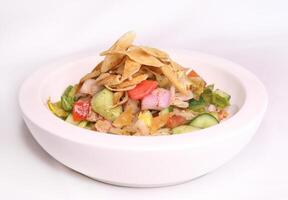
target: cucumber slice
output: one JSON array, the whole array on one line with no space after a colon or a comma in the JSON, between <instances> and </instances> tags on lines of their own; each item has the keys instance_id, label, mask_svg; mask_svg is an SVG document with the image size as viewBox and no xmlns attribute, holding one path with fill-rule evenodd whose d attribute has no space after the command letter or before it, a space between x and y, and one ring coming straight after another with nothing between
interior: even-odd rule
<instances>
[{"instance_id":1,"label":"cucumber slice","mask_svg":"<svg viewBox=\"0 0 288 200\"><path fill-rule=\"evenodd\" d=\"M218 113L216 112L210 112L208 113L212 115L219 121L220 121L219 118Z\"/></svg>"},{"instance_id":2,"label":"cucumber slice","mask_svg":"<svg viewBox=\"0 0 288 200\"><path fill-rule=\"evenodd\" d=\"M75 121L73 118L72 114L69 114L65 121L69 123L77 126L82 128L86 128L88 124L88 121L85 120L81 121Z\"/></svg>"},{"instance_id":3,"label":"cucumber slice","mask_svg":"<svg viewBox=\"0 0 288 200\"><path fill-rule=\"evenodd\" d=\"M78 125L80 122L79 121L75 121L73 118L72 114L69 114L65 121L69 123L74 125Z\"/></svg>"},{"instance_id":4,"label":"cucumber slice","mask_svg":"<svg viewBox=\"0 0 288 200\"><path fill-rule=\"evenodd\" d=\"M179 134L183 133L192 132L200 129L192 126L186 125L182 125L177 127L176 127L172 129L172 133L175 134Z\"/></svg>"},{"instance_id":5,"label":"cucumber slice","mask_svg":"<svg viewBox=\"0 0 288 200\"><path fill-rule=\"evenodd\" d=\"M192 120L189 125L194 126L192 127L203 128L207 128L214 125L218 124L219 122L214 116L208 113L204 113L202 114L201 114L197 116L193 119Z\"/></svg>"},{"instance_id":6,"label":"cucumber slice","mask_svg":"<svg viewBox=\"0 0 288 200\"><path fill-rule=\"evenodd\" d=\"M229 101L231 97L231 96L225 92L221 90L218 89L214 91L212 95L212 104L213 104L218 107L223 108L224 108L230 105Z\"/></svg>"},{"instance_id":7,"label":"cucumber slice","mask_svg":"<svg viewBox=\"0 0 288 200\"><path fill-rule=\"evenodd\" d=\"M84 128L88 125L88 121L84 120L85 121L81 121L78 125L78 127Z\"/></svg>"},{"instance_id":8,"label":"cucumber slice","mask_svg":"<svg viewBox=\"0 0 288 200\"><path fill-rule=\"evenodd\" d=\"M113 104L113 92L112 92L107 89L104 89L94 95L91 101L92 106L92 110L97 113L104 117L106 119L110 121L114 121L117 117L119 117L122 112L122 106L118 106L114 108L112 108Z\"/></svg>"}]
</instances>

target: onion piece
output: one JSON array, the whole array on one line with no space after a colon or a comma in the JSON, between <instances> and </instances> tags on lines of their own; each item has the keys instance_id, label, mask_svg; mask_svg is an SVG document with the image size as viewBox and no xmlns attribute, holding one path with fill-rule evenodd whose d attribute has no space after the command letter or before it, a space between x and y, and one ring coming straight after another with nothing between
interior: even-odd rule
<instances>
[{"instance_id":1,"label":"onion piece","mask_svg":"<svg viewBox=\"0 0 288 200\"><path fill-rule=\"evenodd\" d=\"M170 104L170 100L171 96L170 91L162 88L158 88L154 90L148 95L146 96L142 99L142 104L141 106L142 110L152 109L153 110L161 110L168 107Z\"/></svg>"},{"instance_id":2,"label":"onion piece","mask_svg":"<svg viewBox=\"0 0 288 200\"><path fill-rule=\"evenodd\" d=\"M96 80L92 79L88 79L87 81L86 79L78 92L82 94L86 94L93 95L102 89L103 87L98 85Z\"/></svg>"}]
</instances>

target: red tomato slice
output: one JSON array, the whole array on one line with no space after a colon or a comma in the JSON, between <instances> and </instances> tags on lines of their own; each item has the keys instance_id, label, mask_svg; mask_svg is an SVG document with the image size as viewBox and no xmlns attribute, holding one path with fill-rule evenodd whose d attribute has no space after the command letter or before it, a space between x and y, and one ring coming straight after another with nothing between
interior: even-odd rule
<instances>
[{"instance_id":1,"label":"red tomato slice","mask_svg":"<svg viewBox=\"0 0 288 200\"><path fill-rule=\"evenodd\" d=\"M136 86L135 88L128 91L128 94L131 99L137 100L141 99L149 94L156 88L158 84L157 81L147 80L145 80L143 81L137 85Z\"/></svg>"},{"instance_id":2,"label":"red tomato slice","mask_svg":"<svg viewBox=\"0 0 288 200\"><path fill-rule=\"evenodd\" d=\"M185 124L188 121L182 116L174 115L169 117L167 122L166 125L167 128L174 128L181 125Z\"/></svg>"},{"instance_id":3,"label":"red tomato slice","mask_svg":"<svg viewBox=\"0 0 288 200\"><path fill-rule=\"evenodd\" d=\"M89 102L81 100L80 100L76 102L75 102L73 106L72 115L74 120L76 121L80 121L85 120L89 112L90 104Z\"/></svg>"},{"instance_id":4,"label":"red tomato slice","mask_svg":"<svg viewBox=\"0 0 288 200\"><path fill-rule=\"evenodd\" d=\"M195 77L199 77L199 75L195 72L197 71L192 70L188 75L188 77L192 77L191 78Z\"/></svg>"}]
</instances>

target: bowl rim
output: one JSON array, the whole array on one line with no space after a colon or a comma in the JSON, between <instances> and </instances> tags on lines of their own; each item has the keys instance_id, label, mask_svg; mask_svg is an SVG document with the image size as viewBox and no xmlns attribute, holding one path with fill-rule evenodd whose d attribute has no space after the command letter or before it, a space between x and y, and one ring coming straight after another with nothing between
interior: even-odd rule
<instances>
[{"instance_id":1,"label":"bowl rim","mask_svg":"<svg viewBox=\"0 0 288 200\"><path fill-rule=\"evenodd\" d=\"M32 123L37 127L49 133L74 142L100 146L104 148L115 148L141 150L149 148L149 150L155 149L178 148L184 148L187 146L196 146L222 140L233 137L240 133L243 128L249 129L254 123L260 122L266 110L268 102L268 94L262 82L253 74L239 65L229 60L211 55L193 51L181 50L173 50L174 54L189 56L202 60L209 61L209 63L217 63L217 67L236 75L244 90L245 94L244 102L240 110L233 116L227 120L215 126L192 133L188 133L175 135L151 136L127 136L101 133L81 128L70 124L54 116L46 107L41 100L40 93L41 84L44 80L43 75L51 73L56 69L55 66L58 66L57 71L69 66L69 64L81 59L86 59L92 55L91 53L82 54L78 56L69 57L44 66L30 75L23 83L20 89L18 99L21 111L24 119L26 123ZM31 91L35 92L31 95ZM243 124L248 125L243 127Z\"/></svg>"}]
</instances>

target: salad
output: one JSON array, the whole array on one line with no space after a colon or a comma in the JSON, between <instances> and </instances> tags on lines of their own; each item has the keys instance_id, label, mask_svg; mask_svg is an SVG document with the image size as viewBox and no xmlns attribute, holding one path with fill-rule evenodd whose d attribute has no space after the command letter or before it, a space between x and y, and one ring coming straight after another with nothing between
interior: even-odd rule
<instances>
[{"instance_id":1,"label":"salad","mask_svg":"<svg viewBox=\"0 0 288 200\"><path fill-rule=\"evenodd\" d=\"M229 116L229 114L227 110L230 104L230 95L223 91L215 88L213 84L207 84L203 78L194 70L189 68L185 68L171 59L167 53L161 50L151 47L134 45L135 32L127 32L108 49L100 54L104 59L90 72L80 79L78 83L74 85L69 85L63 93L60 100L56 102L51 102L49 98L47 103L50 110L58 117L69 123L80 127L105 133L124 135L169 135L190 132L216 125Z\"/></svg>"}]
</instances>

